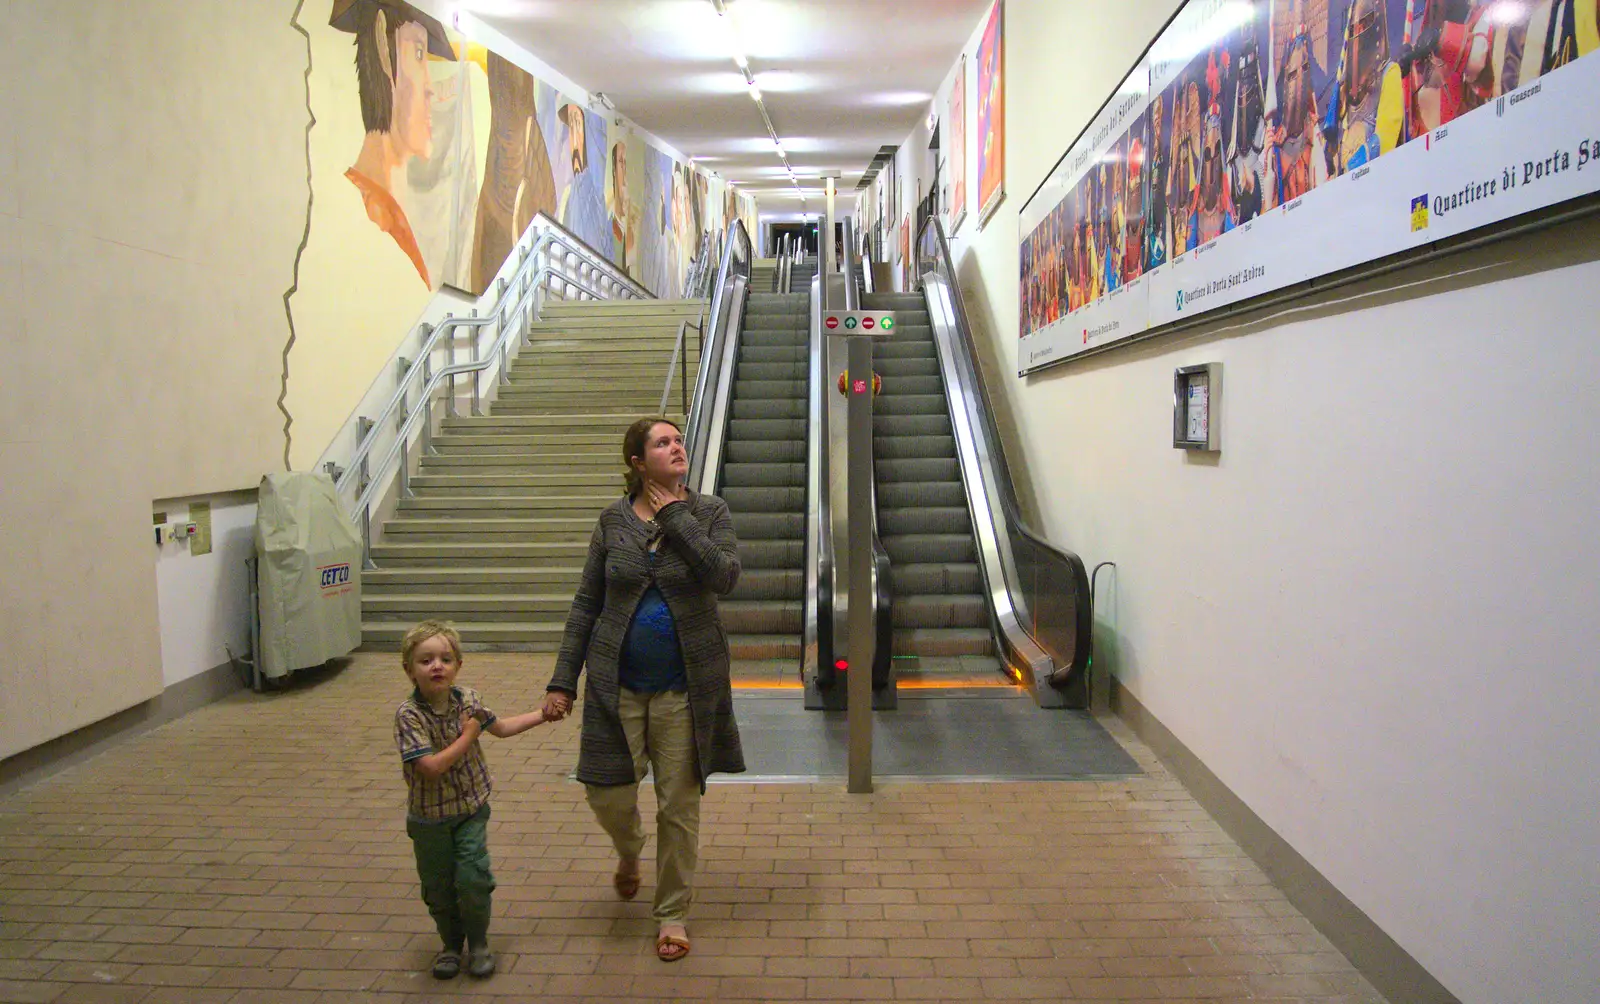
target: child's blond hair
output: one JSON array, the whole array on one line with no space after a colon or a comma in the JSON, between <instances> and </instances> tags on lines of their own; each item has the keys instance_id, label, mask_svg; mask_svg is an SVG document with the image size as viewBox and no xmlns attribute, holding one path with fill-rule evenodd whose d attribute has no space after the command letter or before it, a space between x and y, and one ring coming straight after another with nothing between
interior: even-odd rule
<instances>
[{"instance_id":1,"label":"child's blond hair","mask_svg":"<svg viewBox=\"0 0 1600 1004\"><path fill-rule=\"evenodd\" d=\"M402 666L409 676L411 659L416 649L423 643L435 637L444 637L450 644L458 665L462 662L461 638L458 632L450 622L436 619L429 619L419 623L409 630L404 637L402 644Z\"/></svg>"}]
</instances>

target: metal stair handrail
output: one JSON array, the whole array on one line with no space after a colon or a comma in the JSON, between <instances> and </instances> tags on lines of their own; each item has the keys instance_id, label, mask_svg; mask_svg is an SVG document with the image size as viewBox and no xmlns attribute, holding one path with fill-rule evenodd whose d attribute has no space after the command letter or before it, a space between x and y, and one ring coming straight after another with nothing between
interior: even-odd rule
<instances>
[{"instance_id":1,"label":"metal stair handrail","mask_svg":"<svg viewBox=\"0 0 1600 1004\"><path fill-rule=\"evenodd\" d=\"M488 317L448 315L436 325L421 324L415 329L426 335L416 365L400 359L403 371L397 387L375 419L360 419L362 432L357 447L334 482L341 499L353 490L358 494L348 511L362 526L364 567L372 569L372 506L397 478L401 497L410 497L409 446L419 421L424 420L421 449L429 451L436 390L448 381L450 388L445 400L447 417L457 417L456 376L472 373L472 414L481 415L480 374L499 363L498 384L506 383L512 343L526 338L543 305L543 294L550 293L562 299L654 299L652 293L542 211L534 218L524 236L536 234L531 243L520 250L521 260L514 274L497 282L497 300ZM377 444L392 420L399 423L391 445L374 467L371 461ZM471 333L471 362L454 363L455 339L461 333ZM479 330L497 326L499 334L487 353L480 352ZM431 365L433 352L443 346L451 362L435 371Z\"/></svg>"},{"instance_id":2,"label":"metal stair handrail","mask_svg":"<svg viewBox=\"0 0 1600 1004\"><path fill-rule=\"evenodd\" d=\"M916 264L936 333L941 322L928 287L942 291L941 299L948 298L948 323L955 342L952 363L965 386L965 400L958 402L954 387L949 395L959 448L974 452L975 459L992 473L986 484L968 484L969 494L982 493L972 500L975 530L980 509L987 509L997 531L998 557L1004 582L988 582L992 613L1001 599L1014 610L1015 625L999 624L1002 640L1014 648L1011 655L1036 666L1050 686L1062 691L1068 707L1087 707L1092 624L1088 577L1081 557L1049 542L1024 521L994 416L943 227L936 214L926 219L915 248ZM1008 628L1024 631L1026 638L1016 638ZM965 416L953 414L958 405L965 406Z\"/></svg>"}]
</instances>

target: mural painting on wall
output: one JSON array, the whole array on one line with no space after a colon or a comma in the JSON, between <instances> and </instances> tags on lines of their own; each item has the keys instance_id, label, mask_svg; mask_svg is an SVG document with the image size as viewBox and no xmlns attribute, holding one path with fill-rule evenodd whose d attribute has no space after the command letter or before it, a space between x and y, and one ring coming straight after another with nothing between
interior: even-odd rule
<instances>
[{"instance_id":1,"label":"mural painting on wall","mask_svg":"<svg viewBox=\"0 0 1600 1004\"><path fill-rule=\"evenodd\" d=\"M486 290L533 217L542 211L662 295L676 295L701 232L724 217L724 184L622 133L612 141L608 119L529 74L503 56L469 42L405 0L332 0L327 26L352 38L355 67L347 72L359 98L363 136L352 142L346 179L359 190L370 223L389 236L429 291L448 285L478 295ZM633 174L636 145L649 151L645 173ZM753 213L753 200L729 193L728 203Z\"/></svg>"},{"instance_id":2,"label":"mural painting on wall","mask_svg":"<svg viewBox=\"0 0 1600 1004\"><path fill-rule=\"evenodd\" d=\"M998 0L992 10L977 51L977 113L979 225L986 222L1004 198L1005 130L1003 0Z\"/></svg>"},{"instance_id":3,"label":"mural painting on wall","mask_svg":"<svg viewBox=\"0 0 1600 1004\"><path fill-rule=\"evenodd\" d=\"M1600 185L1581 166L1600 156L1600 141L1562 107L1593 106L1600 69L1600 0L1245 0L1189 0L1020 213L1024 369L1137 334L1143 330L1585 194Z\"/></svg>"},{"instance_id":4,"label":"mural painting on wall","mask_svg":"<svg viewBox=\"0 0 1600 1004\"><path fill-rule=\"evenodd\" d=\"M958 62L955 79L951 91L946 119L949 133L948 173L950 193L947 203L949 216L948 231L953 235L964 222L967 211L966 169L966 127L965 106L966 84L966 58L964 53Z\"/></svg>"}]
</instances>

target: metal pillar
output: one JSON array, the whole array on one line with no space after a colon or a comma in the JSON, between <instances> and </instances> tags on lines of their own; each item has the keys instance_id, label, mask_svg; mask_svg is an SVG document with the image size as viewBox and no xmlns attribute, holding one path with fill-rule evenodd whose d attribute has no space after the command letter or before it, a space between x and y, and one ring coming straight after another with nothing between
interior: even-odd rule
<instances>
[{"instance_id":1,"label":"metal pillar","mask_svg":"<svg viewBox=\"0 0 1600 1004\"><path fill-rule=\"evenodd\" d=\"M848 514L850 595L848 609L848 677L847 682L848 792L865 793L872 792L872 668L874 664L873 591L872 501L873 497L873 411L872 388L873 338L860 335L848 338ZM830 210L832 189L829 182Z\"/></svg>"},{"instance_id":2,"label":"metal pillar","mask_svg":"<svg viewBox=\"0 0 1600 1004\"><path fill-rule=\"evenodd\" d=\"M825 275L831 275L838 270L834 240L835 228L835 178L829 177L825 179L826 205L825 227L823 233L819 235L819 261ZM830 301L824 301L824 308L833 305Z\"/></svg>"}]
</instances>

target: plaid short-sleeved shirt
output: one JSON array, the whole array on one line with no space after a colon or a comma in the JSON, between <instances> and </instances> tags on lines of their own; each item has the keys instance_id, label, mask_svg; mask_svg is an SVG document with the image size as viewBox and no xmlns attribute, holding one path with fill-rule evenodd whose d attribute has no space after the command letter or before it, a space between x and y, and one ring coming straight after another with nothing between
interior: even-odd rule
<instances>
[{"instance_id":1,"label":"plaid short-sleeved shirt","mask_svg":"<svg viewBox=\"0 0 1600 1004\"><path fill-rule=\"evenodd\" d=\"M409 791L408 814L413 819L439 821L474 813L489 800L492 782L480 742L474 742L466 754L445 774L437 778L426 778L414 763L417 759L444 750L460 737L462 711L483 712L481 719L486 729L497 717L484 706L478 693L469 688L451 687L449 708L442 714L436 713L417 690L397 708L395 719L395 737Z\"/></svg>"}]
</instances>

